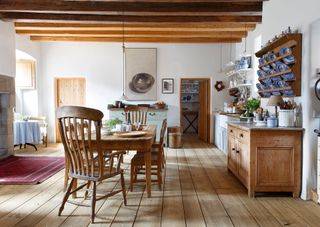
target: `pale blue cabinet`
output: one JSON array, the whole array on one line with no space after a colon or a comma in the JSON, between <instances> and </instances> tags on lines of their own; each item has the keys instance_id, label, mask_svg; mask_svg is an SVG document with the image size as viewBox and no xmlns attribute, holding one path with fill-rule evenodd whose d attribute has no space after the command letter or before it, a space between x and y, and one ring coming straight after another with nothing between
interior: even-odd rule
<instances>
[{"instance_id":1,"label":"pale blue cabinet","mask_svg":"<svg viewBox=\"0 0 320 227\"><path fill-rule=\"evenodd\" d=\"M154 109L149 109L148 112L147 120L147 124L157 125L157 141L159 141L161 127L162 125L162 121L165 119L167 119L167 111L166 109L162 110ZM109 110L109 118L112 119L117 118L124 122L125 118L124 112L122 108L118 108L120 109L113 109ZM165 135L165 140L163 141L166 141L166 137Z\"/></svg>"}]
</instances>

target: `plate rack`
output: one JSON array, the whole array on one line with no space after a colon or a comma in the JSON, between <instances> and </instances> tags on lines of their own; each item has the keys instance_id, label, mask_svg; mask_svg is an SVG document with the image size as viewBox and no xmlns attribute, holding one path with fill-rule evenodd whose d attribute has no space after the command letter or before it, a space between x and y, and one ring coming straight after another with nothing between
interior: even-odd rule
<instances>
[{"instance_id":1,"label":"plate rack","mask_svg":"<svg viewBox=\"0 0 320 227\"><path fill-rule=\"evenodd\" d=\"M282 78L280 79L286 82L290 86L286 87L281 87L272 89L260 90L258 92L261 97L264 97L263 93L281 92L287 90L292 90L294 94L293 96L301 96L301 67L302 45L302 33L293 33L291 34L287 34L266 46L259 51L255 53L256 57L261 58L270 52L271 52L277 56L275 59L271 60L259 65L259 69L270 64L278 61L282 61L282 59L287 57L291 55L294 57L295 61L294 63L288 64L289 70L278 72L258 79L260 83L266 86L264 80L275 77L290 73L294 74L294 80L286 80ZM287 47L291 49L290 52L280 56L280 49ZM281 96L286 96L285 94Z\"/></svg>"}]
</instances>

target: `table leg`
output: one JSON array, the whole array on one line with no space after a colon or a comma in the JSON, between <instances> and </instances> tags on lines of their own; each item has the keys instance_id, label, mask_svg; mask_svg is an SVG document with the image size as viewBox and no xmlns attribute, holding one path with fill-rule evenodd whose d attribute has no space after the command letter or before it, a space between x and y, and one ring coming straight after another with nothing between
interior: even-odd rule
<instances>
[{"instance_id":1,"label":"table leg","mask_svg":"<svg viewBox=\"0 0 320 227\"><path fill-rule=\"evenodd\" d=\"M148 197L151 197L151 150L147 150L149 151L145 152L145 160L146 172L145 170L146 178L146 183L147 193Z\"/></svg>"}]
</instances>

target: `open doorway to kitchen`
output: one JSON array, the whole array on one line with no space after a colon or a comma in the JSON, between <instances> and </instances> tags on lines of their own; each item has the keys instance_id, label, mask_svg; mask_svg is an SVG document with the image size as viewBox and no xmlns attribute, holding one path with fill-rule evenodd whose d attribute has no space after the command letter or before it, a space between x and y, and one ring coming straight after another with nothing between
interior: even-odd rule
<instances>
[{"instance_id":1,"label":"open doorway to kitchen","mask_svg":"<svg viewBox=\"0 0 320 227\"><path fill-rule=\"evenodd\" d=\"M210 78L181 78L180 85L180 125L184 133L193 134L197 135L199 139L205 142L209 142L210 138Z\"/></svg>"}]
</instances>

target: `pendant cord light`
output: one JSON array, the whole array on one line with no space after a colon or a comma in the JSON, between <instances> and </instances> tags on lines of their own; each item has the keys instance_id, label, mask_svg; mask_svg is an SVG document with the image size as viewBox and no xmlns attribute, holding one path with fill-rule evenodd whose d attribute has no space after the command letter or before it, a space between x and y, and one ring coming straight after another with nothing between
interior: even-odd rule
<instances>
[{"instance_id":1,"label":"pendant cord light","mask_svg":"<svg viewBox=\"0 0 320 227\"><path fill-rule=\"evenodd\" d=\"M222 72L222 65L221 67L222 63L222 45L220 42L220 72Z\"/></svg>"},{"instance_id":2,"label":"pendant cord light","mask_svg":"<svg viewBox=\"0 0 320 227\"><path fill-rule=\"evenodd\" d=\"M125 26L124 11L124 7L123 5L122 14L122 80L123 78L122 85L122 95L120 99L122 100L126 100L128 99L126 95L125 94Z\"/></svg>"},{"instance_id":3,"label":"pendant cord light","mask_svg":"<svg viewBox=\"0 0 320 227\"><path fill-rule=\"evenodd\" d=\"M232 49L233 45L232 47L232 42L230 42L230 53L229 58L230 56L230 60L226 65L227 67L231 67L235 65L233 61L232 60ZM231 30L231 41L233 38L233 33Z\"/></svg>"},{"instance_id":4,"label":"pendant cord light","mask_svg":"<svg viewBox=\"0 0 320 227\"><path fill-rule=\"evenodd\" d=\"M245 22L245 46L243 56L246 57L247 55L247 29L246 25L247 25Z\"/></svg>"}]
</instances>

